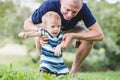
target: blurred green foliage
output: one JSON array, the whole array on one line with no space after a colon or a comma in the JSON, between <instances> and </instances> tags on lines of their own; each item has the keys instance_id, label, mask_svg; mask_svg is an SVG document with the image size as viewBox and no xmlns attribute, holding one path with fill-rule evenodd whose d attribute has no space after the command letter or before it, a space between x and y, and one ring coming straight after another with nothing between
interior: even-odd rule
<instances>
[{"instance_id":1,"label":"blurred green foliage","mask_svg":"<svg viewBox=\"0 0 120 80\"><path fill-rule=\"evenodd\" d=\"M108 3L104 0L100 0L99 2L95 0L93 1L87 0L88 2L88 6L91 7L91 10L95 16L101 27L104 33L104 40L100 42L98 40L95 44L94 47L95 48L91 51L90 56L93 56L98 55L96 59L98 60L95 60L91 61L92 65L94 65L94 63L93 61L97 62L95 64L98 64L99 67L107 65L113 66L116 65L120 66L120 62L119 64L120 58L120 36L119 38L120 32L120 26L119 28L120 24L119 22L120 20L120 11L119 13L120 9L119 6L120 6L119 2L114 4L110 4ZM99 59L102 57L104 59ZM93 59L95 58L91 58L91 60ZM102 51L102 52L100 51L101 49ZM90 59L89 60L90 62Z\"/></svg>"},{"instance_id":2,"label":"blurred green foliage","mask_svg":"<svg viewBox=\"0 0 120 80\"><path fill-rule=\"evenodd\" d=\"M34 0L37 2L43 2L45 0Z\"/></svg>"},{"instance_id":3,"label":"blurred green foliage","mask_svg":"<svg viewBox=\"0 0 120 80\"><path fill-rule=\"evenodd\" d=\"M34 42L33 44L30 42L34 40L30 39L26 41L21 40L23 39L18 38L18 33L22 31L24 31L23 28L23 24L25 19L26 19L30 16L31 12L29 9L30 8L25 7L21 7L17 5L14 5L13 2L0 2L0 37L3 41L4 42L0 43L0 46L2 46L8 42L16 42L22 44L25 42L28 42L32 44L29 44L33 46ZM33 47L31 48L30 46L29 49L30 51Z\"/></svg>"},{"instance_id":4,"label":"blurred green foliage","mask_svg":"<svg viewBox=\"0 0 120 80\"><path fill-rule=\"evenodd\" d=\"M104 33L104 40L102 41L97 41L94 46L91 52L87 58L84 63L86 65L97 67L101 67L109 65L113 65L120 66L120 36L120 26L120 7L119 9L120 3L110 4L108 3L104 0L100 0L99 2L95 0L87 0L89 6L92 12L95 16L101 27ZM7 3L3 2L0 2L0 38L2 39L2 43L0 43L0 46L7 43L8 42L15 42L21 44L27 45L28 46L28 50L29 52L35 50L35 46L34 43L33 38L28 38L23 40L19 38L17 36L20 31L24 31L23 28L23 24L25 19L27 19L30 15L31 17L32 12L27 8L26 7L22 8L16 5L11 2ZM66 49L66 52L71 52L75 53L75 49L74 49L70 45L68 49ZM36 0L41 2L44 0Z\"/></svg>"}]
</instances>

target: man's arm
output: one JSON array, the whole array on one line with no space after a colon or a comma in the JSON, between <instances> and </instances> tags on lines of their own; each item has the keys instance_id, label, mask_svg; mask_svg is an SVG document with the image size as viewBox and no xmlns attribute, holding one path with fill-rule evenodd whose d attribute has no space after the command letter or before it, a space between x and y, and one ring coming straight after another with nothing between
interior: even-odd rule
<instances>
[{"instance_id":1,"label":"man's arm","mask_svg":"<svg viewBox=\"0 0 120 80\"><path fill-rule=\"evenodd\" d=\"M76 39L85 40L89 40L96 41L103 40L103 36L104 36L102 31L98 23L97 22L88 28L89 30L89 31L78 33L71 33L72 37Z\"/></svg>"},{"instance_id":2,"label":"man's arm","mask_svg":"<svg viewBox=\"0 0 120 80\"><path fill-rule=\"evenodd\" d=\"M24 21L24 29L27 31L36 31L38 28L33 22L31 18L31 17L27 19Z\"/></svg>"},{"instance_id":3,"label":"man's arm","mask_svg":"<svg viewBox=\"0 0 120 80\"><path fill-rule=\"evenodd\" d=\"M40 32L31 31L29 32L21 32L17 35L21 38L32 37L41 37L41 32L39 31Z\"/></svg>"},{"instance_id":4,"label":"man's arm","mask_svg":"<svg viewBox=\"0 0 120 80\"><path fill-rule=\"evenodd\" d=\"M29 37L41 37L41 31L38 32L32 31L28 32L24 32L26 36L27 35Z\"/></svg>"},{"instance_id":5,"label":"man's arm","mask_svg":"<svg viewBox=\"0 0 120 80\"><path fill-rule=\"evenodd\" d=\"M64 44L63 48L66 48L68 44L69 44L72 39L86 40L96 41L103 40L103 36L104 36L102 31L98 23L97 22L88 28L90 30L79 33L68 33L64 34L63 39L65 40L65 44Z\"/></svg>"}]
</instances>

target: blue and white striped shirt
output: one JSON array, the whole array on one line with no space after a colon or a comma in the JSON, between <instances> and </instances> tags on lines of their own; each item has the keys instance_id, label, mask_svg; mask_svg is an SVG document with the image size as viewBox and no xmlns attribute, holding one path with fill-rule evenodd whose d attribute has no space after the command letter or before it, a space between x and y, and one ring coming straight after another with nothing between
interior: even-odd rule
<instances>
[{"instance_id":1,"label":"blue and white striped shirt","mask_svg":"<svg viewBox=\"0 0 120 80\"><path fill-rule=\"evenodd\" d=\"M62 36L62 32L59 33L58 36L54 37L51 36L53 35L50 35L48 31L44 30L42 30L41 35L47 35L48 36L48 40L46 40L47 44L43 45L41 49L41 53L40 66L40 70L45 70L51 73L54 73L58 75L65 74L69 72L68 68L64 65L64 60L63 62L62 54L58 56L56 56L54 55L54 51L57 45L59 45L61 43L63 35Z\"/></svg>"}]
</instances>

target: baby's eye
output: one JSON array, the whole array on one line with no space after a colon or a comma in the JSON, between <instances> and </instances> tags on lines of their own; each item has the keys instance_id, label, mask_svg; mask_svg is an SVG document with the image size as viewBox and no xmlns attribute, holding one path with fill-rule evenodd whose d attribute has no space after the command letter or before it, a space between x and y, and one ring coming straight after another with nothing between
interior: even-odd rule
<instances>
[{"instance_id":1,"label":"baby's eye","mask_svg":"<svg viewBox=\"0 0 120 80\"><path fill-rule=\"evenodd\" d=\"M51 28L54 28L56 26L51 26Z\"/></svg>"}]
</instances>

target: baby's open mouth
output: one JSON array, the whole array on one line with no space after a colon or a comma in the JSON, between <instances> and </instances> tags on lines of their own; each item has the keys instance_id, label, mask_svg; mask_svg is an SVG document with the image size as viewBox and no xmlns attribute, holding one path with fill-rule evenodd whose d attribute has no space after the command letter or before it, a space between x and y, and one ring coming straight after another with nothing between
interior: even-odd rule
<instances>
[{"instance_id":1,"label":"baby's open mouth","mask_svg":"<svg viewBox=\"0 0 120 80\"><path fill-rule=\"evenodd\" d=\"M58 32L53 32L53 34L58 34Z\"/></svg>"}]
</instances>

